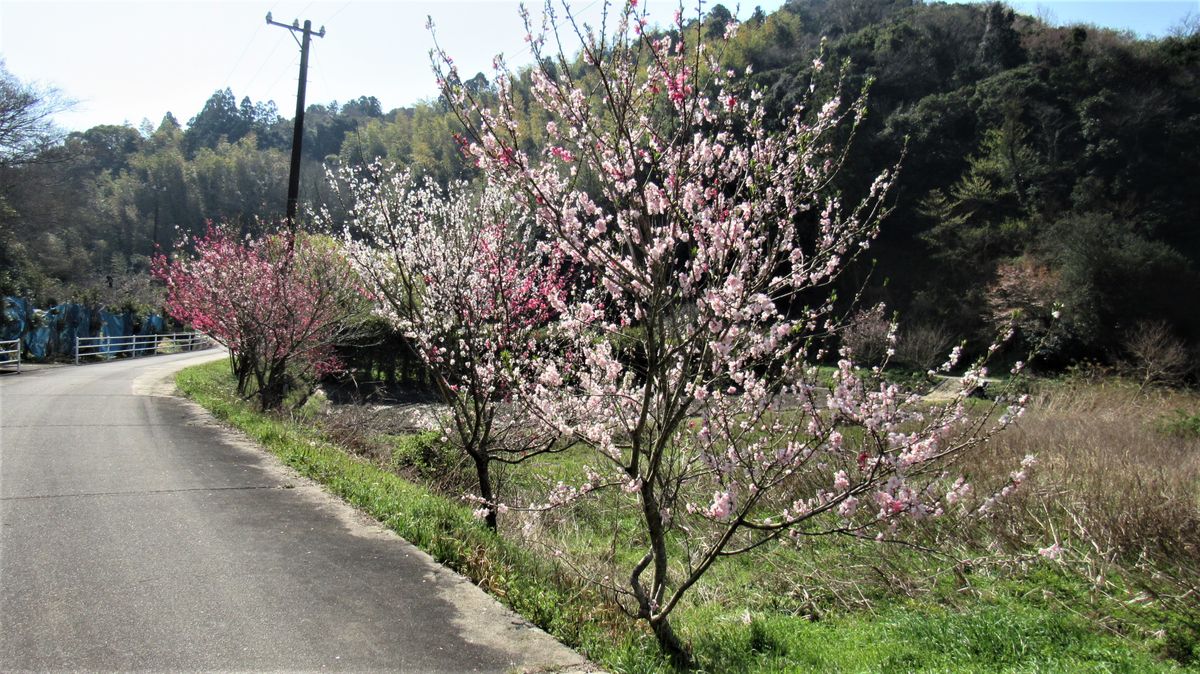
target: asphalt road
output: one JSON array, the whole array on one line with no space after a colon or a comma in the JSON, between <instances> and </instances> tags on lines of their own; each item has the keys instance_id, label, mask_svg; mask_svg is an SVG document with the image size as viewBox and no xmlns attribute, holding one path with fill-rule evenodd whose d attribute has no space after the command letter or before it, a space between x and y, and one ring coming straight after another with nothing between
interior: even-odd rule
<instances>
[{"instance_id":1,"label":"asphalt road","mask_svg":"<svg viewBox=\"0 0 1200 674\"><path fill-rule=\"evenodd\" d=\"M239 671L352 670L427 672L586 670L583 658L514 616L468 582L279 465L275 460L217 424L194 404L168 395L173 370L220 354L208 352L0 375L0 670L198 670Z\"/></svg>"}]
</instances>

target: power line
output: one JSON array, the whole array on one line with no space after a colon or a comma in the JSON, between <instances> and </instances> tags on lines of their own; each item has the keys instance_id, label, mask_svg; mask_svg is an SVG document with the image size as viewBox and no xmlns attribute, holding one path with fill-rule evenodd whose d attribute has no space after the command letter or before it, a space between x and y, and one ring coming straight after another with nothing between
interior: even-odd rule
<instances>
[{"instance_id":1,"label":"power line","mask_svg":"<svg viewBox=\"0 0 1200 674\"><path fill-rule=\"evenodd\" d=\"M287 76L293 67L298 67L299 63L298 61L293 61L286 66L280 69L277 76L265 90L267 92L266 96L270 97L270 92L272 92L284 77Z\"/></svg>"},{"instance_id":2,"label":"power line","mask_svg":"<svg viewBox=\"0 0 1200 674\"><path fill-rule=\"evenodd\" d=\"M278 49L282 41L278 41L258 68L248 81L244 84L248 90L256 80L268 63L270 63L274 54ZM276 83L277 85L279 77L271 86L273 88Z\"/></svg>"},{"instance_id":3,"label":"power line","mask_svg":"<svg viewBox=\"0 0 1200 674\"><path fill-rule=\"evenodd\" d=\"M258 34L261 30L261 24L257 24L253 33L245 44L231 69L224 80L223 89L228 87L231 78L241 64Z\"/></svg>"},{"instance_id":4,"label":"power line","mask_svg":"<svg viewBox=\"0 0 1200 674\"><path fill-rule=\"evenodd\" d=\"M335 13L325 20L325 23L328 24L332 22L332 20L342 13L350 4L352 4L351 0L347 0Z\"/></svg>"}]
</instances>

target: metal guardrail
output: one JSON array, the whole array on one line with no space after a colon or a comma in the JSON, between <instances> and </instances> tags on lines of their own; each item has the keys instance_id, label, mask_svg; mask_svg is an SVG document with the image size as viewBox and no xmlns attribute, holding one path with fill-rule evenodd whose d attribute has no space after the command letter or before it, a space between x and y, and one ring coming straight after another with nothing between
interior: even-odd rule
<instances>
[{"instance_id":1,"label":"metal guardrail","mask_svg":"<svg viewBox=\"0 0 1200 674\"><path fill-rule=\"evenodd\" d=\"M21 346L20 339L8 340L0 341L0 366L6 366L15 363L17 373L21 372Z\"/></svg>"},{"instance_id":2,"label":"metal guardrail","mask_svg":"<svg viewBox=\"0 0 1200 674\"><path fill-rule=\"evenodd\" d=\"M107 359L122 354L131 354L131 357L147 356L178 351L190 351L210 348L215 345L214 341L202 332L177 333L110 337L76 337L75 364L79 365L82 358L90 356L101 356Z\"/></svg>"}]
</instances>

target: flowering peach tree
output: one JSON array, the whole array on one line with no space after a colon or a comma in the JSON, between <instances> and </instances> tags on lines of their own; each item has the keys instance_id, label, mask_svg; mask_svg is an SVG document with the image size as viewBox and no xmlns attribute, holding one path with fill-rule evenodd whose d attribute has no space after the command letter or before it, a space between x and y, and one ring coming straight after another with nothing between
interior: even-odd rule
<instances>
[{"instance_id":1,"label":"flowering peach tree","mask_svg":"<svg viewBox=\"0 0 1200 674\"><path fill-rule=\"evenodd\" d=\"M537 335L565 302L567 275L560 249L533 241L530 213L499 189L480 191L460 182L443 189L430 182L418 182L409 173L372 166L364 172L345 171L332 183L340 188L350 216L346 247L378 302L378 311L410 340L450 411L443 423L445 432L472 459L479 485L477 514L494 530L498 513L504 509L495 497L490 472L493 463L514 463L560 448L553 433L535 432L548 427L532 423L524 407L514 404L513 395L521 375L516 365L540 348Z\"/></svg>"},{"instance_id":2,"label":"flowering peach tree","mask_svg":"<svg viewBox=\"0 0 1200 674\"><path fill-rule=\"evenodd\" d=\"M828 352L842 324L832 284L876 236L896 171L888 169L862 188L863 197L848 201L832 187L854 129L866 113L865 99L838 86L833 97L769 119L759 92L719 64L719 41L709 44L700 20L653 33L633 1L605 12L604 24L594 29L548 11L540 31L526 21L533 58L532 101L547 114L541 151L522 131L513 76L497 58L494 97L484 101L463 84L450 56L434 50L443 94L467 130L463 149L492 183L518 195L533 212L537 224L591 283L571 303L550 301L558 316L546 335L555 348L519 354L528 378L519 396L543 425L596 451L596 465L573 484L559 484L542 503L490 505L534 510L562 506L612 486L641 522L641 534L626 541L642 554L616 581L597 579L631 615L647 622L666 653L686 661L687 647L673 631L668 618L691 587L720 559L773 543L829 534L891 538L902 521L935 517L961 500L971 485L950 473L953 460L994 429L966 414L963 400L986 373L979 364L969 368L958 397L934 408L883 379L879 368L861 368L850 349ZM563 37L579 38L579 60L568 59L562 49ZM832 358L838 364L830 371L815 364ZM1021 412L1015 403L1001 423ZM1019 470L1006 489L1025 479Z\"/></svg>"},{"instance_id":3,"label":"flowering peach tree","mask_svg":"<svg viewBox=\"0 0 1200 674\"><path fill-rule=\"evenodd\" d=\"M154 259L153 272L167 287L167 310L174 318L208 334L228 348L240 395L255 395L262 410L280 409L289 391L301 386L301 405L318 376L340 369L332 348L355 327L365 308L357 275L336 242L326 237L305 234L277 233L257 239L238 240L226 227L211 224L203 237L179 243L171 259L161 254Z\"/></svg>"}]
</instances>

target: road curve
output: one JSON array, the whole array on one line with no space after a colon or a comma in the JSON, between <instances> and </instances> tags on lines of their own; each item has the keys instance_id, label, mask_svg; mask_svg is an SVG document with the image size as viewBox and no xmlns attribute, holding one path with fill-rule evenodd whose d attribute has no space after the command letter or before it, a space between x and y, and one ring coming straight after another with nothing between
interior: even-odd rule
<instances>
[{"instance_id":1,"label":"road curve","mask_svg":"<svg viewBox=\"0 0 1200 674\"><path fill-rule=\"evenodd\" d=\"M431 672L579 671L589 668L583 658L499 606L474 586L283 467L187 401L167 396L173 371L220 354L208 352L0 375L0 670L174 670L239 671L352 670Z\"/></svg>"}]
</instances>

